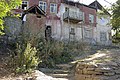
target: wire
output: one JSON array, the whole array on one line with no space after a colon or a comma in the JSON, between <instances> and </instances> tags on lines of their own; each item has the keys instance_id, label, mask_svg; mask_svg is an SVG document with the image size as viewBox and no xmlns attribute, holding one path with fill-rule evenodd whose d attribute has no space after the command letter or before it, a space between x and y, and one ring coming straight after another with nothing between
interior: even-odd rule
<instances>
[{"instance_id":1,"label":"wire","mask_svg":"<svg viewBox=\"0 0 120 80\"><path fill-rule=\"evenodd\" d=\"M114 5L111 3L106 0L103 0L106 2L110 4L110 5Z\"/></svg>"}]
</instances>

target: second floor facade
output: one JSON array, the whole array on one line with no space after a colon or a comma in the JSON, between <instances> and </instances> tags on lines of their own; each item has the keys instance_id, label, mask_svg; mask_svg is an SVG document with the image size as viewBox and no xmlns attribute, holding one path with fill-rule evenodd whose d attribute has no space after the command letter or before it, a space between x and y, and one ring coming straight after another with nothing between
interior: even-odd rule
<instances>
[{"instance_id":1,"label":"second floor facade","mask_svg":"<svg viewBox=\"0 0 120 80\"><path fill-rule=\"evenodd\" d=\"M21 9L25 10L31 7L31 6L38 5L39 5L40 8L45 12L47 17L51 16L51 15L55 16L59 19L63 19L63 21L67 21L69 20L70 22L77 23L83 23L85 25L91 25L96 26L96 9L86 5L80 3L67 0L23 0L22 2Z\"/></svg>"}]
</instances>

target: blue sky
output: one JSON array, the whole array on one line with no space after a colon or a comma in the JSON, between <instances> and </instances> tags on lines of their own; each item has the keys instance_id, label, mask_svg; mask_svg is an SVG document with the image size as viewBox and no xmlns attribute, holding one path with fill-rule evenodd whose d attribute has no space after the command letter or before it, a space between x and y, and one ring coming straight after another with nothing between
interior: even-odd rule
<instances>
[{"instance_id":1,"label":"blue sky","mask_svg":"<svg viewBox=\"0 0 120 80\"><path fill-rule=\"evenodd\" d=\"M78 2L83 3L87 5L93 2L94 1L96 0L73 0L76 1L80 1ZM103 7L106 6L106 7L110 7L111 5L103 0L97 0ZM118 0L105 0L111 3L114 3Z\"/></svg>"}]
</instances>

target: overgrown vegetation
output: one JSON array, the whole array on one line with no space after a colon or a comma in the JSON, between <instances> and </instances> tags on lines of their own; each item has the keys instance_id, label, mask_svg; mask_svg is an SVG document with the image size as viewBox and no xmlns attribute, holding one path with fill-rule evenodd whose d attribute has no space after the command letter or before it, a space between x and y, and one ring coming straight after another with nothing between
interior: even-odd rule
<instances>
[{"instance_id":1,"label":"overgrown vegetation","mask_svg":"<svg viewBox=\"0 0 120 80\"><path fill-rule=\"evenodd\" d=\"M112 6L112 17L111 21L112 25L112 29L115 31L115 35L113 37L113 42L118 43L120 42L120 0L115 1L117 2Z\"/></svg>"},{"instance_id":2,"label":"overgrown vegetation","mask_svg":"<svg viewBox=\"0 0 120 80\"><path fill-rule=\"evenodd\" d=\"M55 64L59 63L63 63L68 62L72 60L72 55L70 53L70 49L69 51L63 42L53 41L47 42L43 40L40 40L38 45L36 46L38 46L37 49L39 50L38 53L39 57L42 61L42 63L38 65L41 67L55 67Z\"/></svg>"},{"instance_id":3,"label":"overgrown vegetation","mask_svg":"<svg viewBox=\"0 0 120 80\"><path fill-rule=\"evenodd\" d=\"M14 57L12 59L12 64L14 67L16 73L19 73L30 72L37 67L37 66L39 62L39 60L37 56L36 55L37 51L35 47L32 47L30 43L28 43L21 45L17 45L16 51L16 55L14 55Z\"/></svg>"},{"instance_id":4,"label":"overgrown vegetation","mask_svg":"<svg viewBox=\"0 0 120 80\"><path fill-rule=\"evenodd\" d=\"M10 10L15 8L21 4L21 0L0 0L0 35L4 34L3 33L4 28L3 23L4 23L3 18L8 15L8 14L10 11Z\"/></svg>"},{"instance_id":5,"label":"overgrown vegetation","mask_svg":"<svg viewBox=\"0 0 120 80\"><path fill-rule=\"evenodd\" d=\"M42 60L42 63L39 64L39 67L54 67L57 65L55 64L66 63L72 61L74 56L78 55L80 53L86 49L86 44L84 43L77 43L79 42L75 43L77 42L71 43L66 43L58 41L50 41L46 42L45 40L41 39L39 40L41 41L39 41L37 46L39 58Z\"/></svg>"}]
</instances>

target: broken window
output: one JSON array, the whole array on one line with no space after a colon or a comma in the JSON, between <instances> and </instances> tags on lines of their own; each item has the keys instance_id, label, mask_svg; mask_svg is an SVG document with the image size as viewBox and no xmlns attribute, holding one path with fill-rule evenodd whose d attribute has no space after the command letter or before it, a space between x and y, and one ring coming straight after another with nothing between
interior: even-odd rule
<instances>
[{"instance_id":1,"label":"broken window","mask_svg":"<svg viewBox=\"0 0 120 80\"><path fill-rule=\"evenodd\" d=\"M53 13L57 13L57 4L51 3L50 6L50 12Z\"/></svg>"},{"instance_id":2,"label":"broken window","mask_svg":"<svg viewBox=\"0 0 120 80\"><path fill-rule=\"evenodd\" d=\"M26 10L28 7L28 1L22 1L22 6L20 7L24 10Z\"/></svg>"},{"instance_id":3,"label":"broken window","mask_svg":"<svg viewBox=\"0 0 120 80\"><path fill-rule=\"evenodd\" d=\"M46 5L47 7L46 2L43 1L39 1L39 5L42 10L46 12Z\"/></svg>"}]
</instances>

